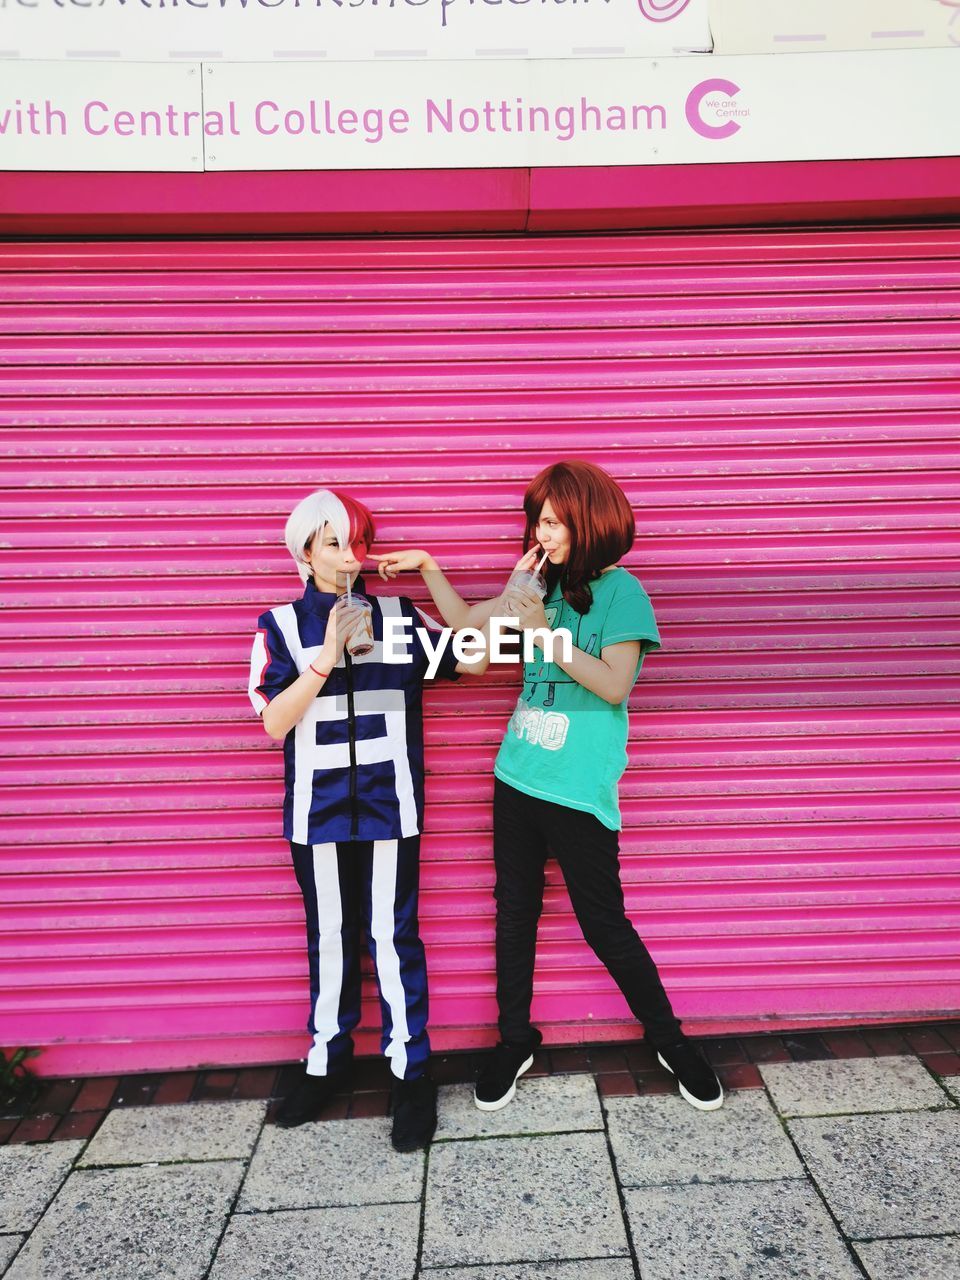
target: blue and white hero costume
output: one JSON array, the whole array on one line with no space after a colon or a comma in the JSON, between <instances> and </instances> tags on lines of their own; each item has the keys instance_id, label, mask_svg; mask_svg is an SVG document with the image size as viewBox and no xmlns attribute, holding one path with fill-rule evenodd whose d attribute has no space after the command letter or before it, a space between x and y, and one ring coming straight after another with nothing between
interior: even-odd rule
<instances>
[{"instance_id":1,"label":"blue and white hero costume","mask_svg":"<svg viewBox=\"0 0 960 1280\"><path fill-rule=\"evenodd\" d=\"M426 965L418 924L419 848L423 817L423 754L422 691L429 660L416 629L438 626L404 597L365 596L371 604L374 645L370 654L352 658L345 652L298 724L287 734L284 744L285 773L284 836L290 841L297 878L304 897L311 986L309 1075L333 1074L347 1063L352 1052L351 1033L360 1020L360 933L366 932L377 975L383 1020L382 1048L396 1077L412 1079L423 1073L429 1053ZM319 657L336 594L320 592L311 579L300 599L262 614L251 654L250 698L258 714ZM408 619L408 662L383 662L384 619ZM456 659L448 645L439 661L437 676L456 679ZM365 597L363 581L358 579L352 591Z\"/></svg>"}]
</instances>

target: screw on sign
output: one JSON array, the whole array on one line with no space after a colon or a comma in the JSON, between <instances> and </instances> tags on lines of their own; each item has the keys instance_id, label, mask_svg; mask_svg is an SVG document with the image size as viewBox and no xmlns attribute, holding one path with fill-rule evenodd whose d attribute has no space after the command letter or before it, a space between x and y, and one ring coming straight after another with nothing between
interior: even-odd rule
<instances>
[{"instance_id":1,"label":"screw on sign","mask_svg":"<svg viewBox=\"0 0 960 1280\"><path fill-rule=\"evenodd\" d=\"M666 22L676 18L688 7L690 0L637 0L640 10L644 17L653 22Z\"/></svg>"}]
</instances>

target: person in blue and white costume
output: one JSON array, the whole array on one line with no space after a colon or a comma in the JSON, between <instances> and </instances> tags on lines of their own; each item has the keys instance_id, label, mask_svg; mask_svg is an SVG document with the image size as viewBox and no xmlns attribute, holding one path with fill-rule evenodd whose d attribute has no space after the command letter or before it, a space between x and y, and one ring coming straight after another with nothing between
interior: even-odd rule
<instances>
[{"instance_id":1,"label":"person in blue and white costume","mask_svg":"<svg viewBox=\"0 0 960 1280\"><path fill-rule=\"evenodd\" d=\"M422 689L431 665L419 628L441 629L406 598L369 596L359 573L376 535L373 517L363 504L337 491L320 490L301 500L286 522L285 541L306 586L302 597L261 615L251 657L250 698L271 738L284 740L285 773L284 830L305 904L311 999L308 1028L313 1038L302 1079L278 1110L277 1123L287 1128L314 1119L347 1077L353 1060L352 1032L360 1020L360 936L365 932L376 970L383 1018L382 1046L394 1076L392 1141L398 1150L414 1150L429 1143L436 1125L436 1088L427 1071L429 1054L427 972L418 923L419 849L423 818ZM384 662L384 621L408 619L407 662ZM457 661L449 644L434 660L432 674L447 678L484 672L488 654L469 664ZM358 599L372 605L373 648L366 655L352 657L344 645L365 625Z\"/></svg>"}]
</instances>

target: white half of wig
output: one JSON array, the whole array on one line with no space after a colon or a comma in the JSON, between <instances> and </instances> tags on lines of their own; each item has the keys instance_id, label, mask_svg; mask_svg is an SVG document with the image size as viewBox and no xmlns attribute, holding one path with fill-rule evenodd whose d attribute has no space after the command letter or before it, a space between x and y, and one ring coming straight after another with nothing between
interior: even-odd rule
<instances>
[{"instance_id":1,"label":"white half of wig","mask_svg":"<svg viewBox=\"0 0 960 1280\"><path fill-rule=\"evenodd\" d=\"M330 525L342 550L350 545L350 521L348 513L340 499L328 489L322 489L308 495L292 511L285 525L285 539L286 545L297 566L302 581L307 582L311 575L310 567L304 560L306 545L314 538L321 535L325 525Z\"/></svg>"}]
</instances>

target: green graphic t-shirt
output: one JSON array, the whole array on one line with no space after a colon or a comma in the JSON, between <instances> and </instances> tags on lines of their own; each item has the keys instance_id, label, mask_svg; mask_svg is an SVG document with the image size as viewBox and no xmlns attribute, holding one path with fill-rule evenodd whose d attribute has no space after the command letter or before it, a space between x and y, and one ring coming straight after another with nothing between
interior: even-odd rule
<instances>
[{"instance_id":1,"label":"green graphic t-shirt","mask_svg":"<svg viewBox=\"0 0 960 1280\"><path fill-rule=\"evenodd\" d=\"M524 663L524 685L495 763L495 775L504 782L529 795L594 814L608 828L619 831L622 825L618 800L618 782L627 764L628 700L614 706L582 686L555 664L546 662ZM544 603L548 627L569 629L574 646L597 658L605 646L631 640L641 640L641 651L634 679L639 673L644 654L661 646L651 600L637 579L622 567L610 569L590 584L594 601L586 615L579 615L563 598L557 585Z\"/></svg>"}]
</instances>

